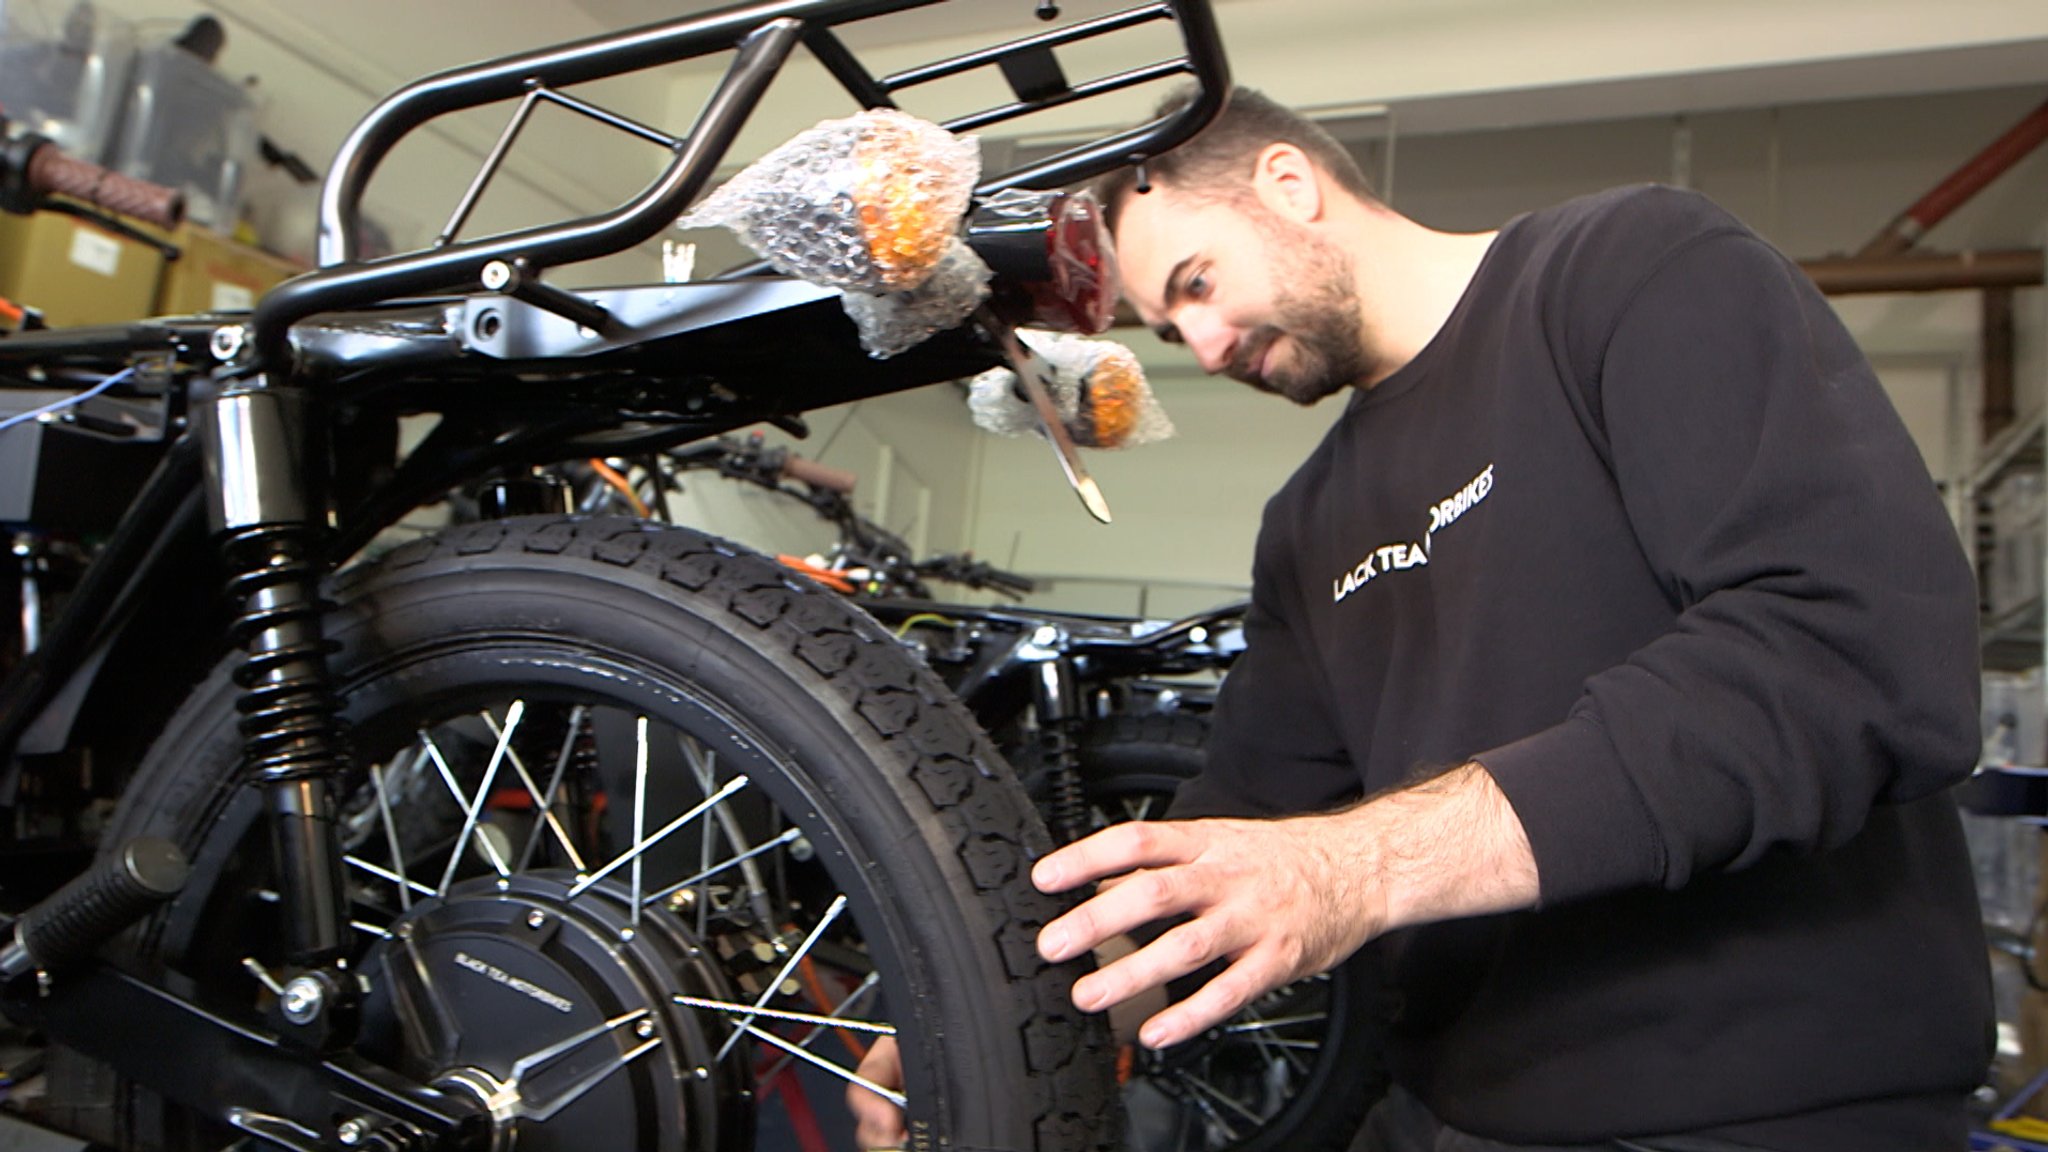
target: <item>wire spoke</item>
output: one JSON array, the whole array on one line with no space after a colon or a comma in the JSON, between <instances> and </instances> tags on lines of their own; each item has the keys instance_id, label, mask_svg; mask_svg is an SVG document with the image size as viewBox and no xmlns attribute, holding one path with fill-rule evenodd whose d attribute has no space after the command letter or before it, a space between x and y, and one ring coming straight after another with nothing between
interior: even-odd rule
<instances>
[{"instance_id":1,"label":"wire spoke","mask_svg":"<svg viewBox=\"0 0 2048 1152\"><path fill-rule=\"evenodd\" d=\"M497 770L502 761L502 754L505 742L501 740L489 763L486 773L473 799L465 795L445 757L430 735L422 731L421 736L443 781L465 814L464 824L452 849L436 894L445 896L459 867L482 806L486 801ZM510 874L490 837L486 836L479 839L488 858L502 879ZM518 726L516 716L523 715L523 701L514 700L507 713L507 734Z\"/></svg>"},{"instance_id":2,"label":"wire spoke","mask_svg":"<svg viewBox=\"0 0 2048 1152\"><path fill-rule=\"evenodd\" d=\"M719 808L716 813L718 825L735 851L740 853L735 859L747 862L742 865L749 902L756 917L765 925L776 921L767 886L758 866L751 862L757 853L749 850L746 834L735 813L729 808ZM716 750L704 750L698 742L686 734L679 734L679 746L701 789L709 796L715 779ZM699 892L701 932L709 895L708 886ZM700 868L709 866L709 836L707 832Z\"/></svg>"},{"instance_id":3,"label":"wire spoke","mask_svg":"<svg viewBox=\"0 0 2048 1152\"><path fill-rule=\"evenodd\" d=\"M1198 1098L1205 1097L1225 1106L1256 1125L1263 1123L1264 1117L1253 1111L1240 1101L1198 1077L1185 1071L1176 1071L1174 1077L1196 1093Z\"/></svg>"},{"instance_id":4,"label":"wire spoke","mask_svg":"<svg viewBox=\"0 0 2048 1152\"><path fill-rule=\"evenodd\" d=\"M820 1028L839 1028L877 1035L894 1036L897 1031L893 1025L824 1015L783 1010L677 995L671 999L682 1006L753 1018L758 1017L813 1025Z\"/></svg>"},{"instance_id":5,"label":"wire spoke","mask_svg":"<svg viewBox=\"0 0 2048 1152\"><path fill-rule=\"evenodd\" d=\"M567 894L567 898L573 899L620 868L638 859L642 853L746 787L749 780L744 776L737 776L715 794L677 817L653 836L636 844L633 848L606 864L602 869L577 883Z\"/></svg>"},{"instance_id":6,"label":"wire spoke","mask_svg":"<svg viewBox=\"0 0 2048 1152\"><path fill-rule=\"evenodd\" d=\"M633 849L631 853L630 896L629 914L632 927L637 930L640 919L645 845L643 841L645 827L646 787L649 763L648 722L646 716L639 716L636 723L634 807L633 812Z\"/></svg>"},{"instance_id":7,"label":"wire spoke","mask_svg":"<svg viewBox=\"0 0 2048 1152\"><path fill-rule=\"evenodd\" d=\"M410 908L410 894L414 892L430 897L438 894L434 889L404 876L402 872L388 869L350 854L344 858L346 863L394 884L402 895L402 906Z\"/></svg>"},{"instance_id":8,"label":"wire spoke","mask_svg":"<svg viewBox=\"0 0 2048 1152\"><path fill-rule=\"evenodd\" d=\"M798 1045L748 1023L741 1023L726 1043L728 1047L743 1034L750 1035L818 1068L841 1078L889 1101L900 1108L906 1106L907 1098L904 1094L884 1087L827 1059L820 1057Z\"/></svg>"},{"instance_id":9,"label":"wire spoke","mask_svg":"<svg viewBox=\"0 0 2048 1152\"><path fill-rule=\"evenodd\" d=\"M879 974L870 970L861 982L837 1004L828 1007L828 1018L842 1021L848 1019L844 1014L869 993L879 986ZM794 1057L786 1055L757 1078L762 1084L771 1081L793 1061ZM817 1038L826 1034L829 1029L823 1025L811 1027L796 1043L799 1047L808 1048Z\"/></svg>"},{"instance_id":10,"label":"wire spoke","mask_svg":"<svg viewBox=\"0 0 2048 1152\"><path fill-rule=\"evenodd\" d=\"M1326 1022L1328 1018L1328 1013L1306 1013L1298 1015L1265 1019L1257 1019L1247 1022L1227 1025L1221 1030L1227 1034L1236 1034L1258 1032Z\"/></svg>"},{"instance_id":11,"label":"wire spoke","mask_svg":"<svg viewBox=\"0 0 2048 1152\"><path fill-rule=\"evenodd\" d=\"M801 830L792 827L773 839L714 865L710 865L697 873L646 897L642 905L655 904L686 888L696 885L717 873L744 863L800 838ZM700 901L709 897L699 894Z\"/></svg>"},{"instance_id":12,"label":"wire spoke","mask_svg":"<svg viewBox=\"0 0 2048 1152\"><path fill-rule=\"evenodd\" d=\"M423 885L416 885L405 875L405 857L398 835L388 790L384 766L372 764L370 773L390 858L394 871L391 877L397 888L401 912L411 908L411 890L417 888L429 896L434 892ZM423 750L415 752L410 774L417 773L425 755Z\"/></svg>"},{"instance_id":13,"label":"wire spoke","mask_svg":"<svg viewBox=\"0 0 2048 1152\"><path fill-rule=\"evenodd\" d=\"M562 745L558 752L547 789L541 800L543 810L552 813L556 796L573 756L575 745L583 730L589 710L586 705L578 704L570 712ZM541 826L537 823L530 831L520 859L520 871L529 869L540 840ZM565 843L577 875L582 876L587 870L583 862L570 843Z\"/></svg>"},{"instance_id":14,"label":"wire spoke","mask_svg":"<svg viewBox=\"0 0 2048 1152\"><path fill-rule=\"evenodd\" d=\"M583 863L568 835L519 754L509 743L509 733L501 732L496 720L486 711L482 717L494 737L503 742L507 757L526 791L536 804L539 817L535 831L544 826L554 833L557 842L579 875L585 871ZM521 869L530 862L531 838L527 850L522 854Z\"/></svg>"},{"instance_id":15,"label":"wire spoke","mask_svg":"<svg viewBox=\"0 0 2048 1152\"><path fill-rule=\"evenodd\" d=\"M1241 1139L1241 1134L1205 1097L1199 1089L1184 1093L1180 1098L1192 1104L1212 1123L1222 1131L1226 1140L1234 1143ZM1199 1084L1185 1073L1175 1073L1175 1079Z\"/></svg>"},{"instance_id":16,"label":"wire spoke","mask_svg":"<svg viewBox=\"0 0 2048 1152\"><path fill-rule=\"evenodd\" d=\"M838 895L800 946L788 959L781 969L767 985L752 1007L759 1009L768 1003L779 991L783 983L802 960L814 948L825 932L847 906L847 898L843 893ZM717 1054L717 1060L723 1060L740 1037L737 1029L723 1044ZM751 1016L740 1022L740 1030L752 1031Z\"/></svg>"}]
</instances>

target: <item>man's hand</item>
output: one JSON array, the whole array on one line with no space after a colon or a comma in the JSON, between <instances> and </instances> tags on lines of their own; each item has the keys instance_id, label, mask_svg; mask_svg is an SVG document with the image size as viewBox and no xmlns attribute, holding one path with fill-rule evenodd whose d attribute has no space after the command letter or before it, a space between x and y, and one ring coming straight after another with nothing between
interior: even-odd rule
<instances>
[{"instance_id":1,"label":"man's hand","mask_svg":"<svg viewBox=\"0 0 2048 1152\"><path fill-rule=\"evenodd\" d=\"M856 1144L862 1150L897 1149L903 1146L907 1138L903 1112L894 1104L857 1084L849 1083L846 1089L846 1102L856 1122ZM858 1075L884 1087L901 1091L904 1081L899 1047L893 1037L881 1036L874 1041L856 1069Z\"/></svg>"},{"instance_id":2,"label":"man's hand","mask_svg":"<svg viewBox=\"0 0 2048 1152\"><path fill-rule=\"evenodd\" d=\"M1076 982L1072 1000L1084 1011L1098 1011L1223 958L1232 963L1188 999L1153 1016L1140 1030L1140 1042L1157 1049L1180 1043L1225 1020L1264 992L1336 965L1368 940L1395 927L1530 906L1538 896L1535 863L1520 822L1483 767L1471 763L1430 781L1336 813L1271 820L1211 820L1121 823L1046 856L1033 870L1033 881L1042 891L1059 893L1099 879L1120 878L1040 932L1039 949L1048 962L1065 960L1145 923L1186 915L1192 917L1133 953Z\"/></svg>"}]
</instances>

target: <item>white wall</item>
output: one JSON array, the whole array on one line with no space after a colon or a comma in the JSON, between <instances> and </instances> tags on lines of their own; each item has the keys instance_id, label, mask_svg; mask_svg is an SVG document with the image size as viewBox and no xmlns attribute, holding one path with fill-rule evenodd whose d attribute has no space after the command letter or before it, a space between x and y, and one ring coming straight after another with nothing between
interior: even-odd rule
<instances>
[{"instance_id":1,"label":"white wall","mask_svg":"<svg viewBox=\"0 0 2048 1152\"><path fill-rule=\"evenodd\" d=\"M1053 583L1036 602L1076 610L1178 615L1242 595L1249 582L1254 527L1266 500L1319 439L1339 408L1337 402L1305 410L1270 397L1251 395L1243 385L1183 371L1151 372L1151 385L1176 426L1177 436L1160 443L1114 452L1084 452L1087 467L1098 482L1115 518L1110 526L1093 522L1067 486L1049 446L1037 438L986 440L971 546L991 561ZM1141 331L1117 332L1144 356L1163 347Z\"/></svg>"}]
</instances>

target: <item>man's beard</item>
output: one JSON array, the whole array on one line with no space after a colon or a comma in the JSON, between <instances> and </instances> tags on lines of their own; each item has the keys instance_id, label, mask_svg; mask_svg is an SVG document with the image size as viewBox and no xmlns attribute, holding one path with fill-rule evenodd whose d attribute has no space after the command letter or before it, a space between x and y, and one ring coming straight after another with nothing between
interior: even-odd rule
<instances>
[{"instance_id":1,"label":"man's beard","mask_svg":"<svg viewBox=\"0 0 2048 1152\"><path fill-rule=\"evenodd\" d=\"M1240 345L1240 352L1226 369L1230 377L1307 407L1344 387L1363 381L1370 371L1351 260L1332 244L1301 229L1291 228L1269 213L1252 214L1269 246L1276 288L1274 306L1277 324L1256 327ZM1253 375L1259 360L1282 334L1290 338L1294 353L1287 363L1269 365L1266 377Z\"/></svg>"}]
</instances>

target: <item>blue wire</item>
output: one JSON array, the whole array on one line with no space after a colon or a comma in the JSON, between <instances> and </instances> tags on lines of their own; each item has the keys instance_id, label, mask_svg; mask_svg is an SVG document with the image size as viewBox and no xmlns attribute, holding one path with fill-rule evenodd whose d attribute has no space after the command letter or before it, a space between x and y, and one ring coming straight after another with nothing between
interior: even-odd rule
<instances>
[{"instance_id":1,"label":"blue wire","mask_svg":"<svg viewBox=\"0 0 2048 1152\"><path fill-rule=\"evenodd\" d=\"M129 368L104 379L88 390L59 400L44 406L0 420L0 432L47 414L70 408L104 392L135 375L135 368Z\"/></svg>"}]
</instances>

